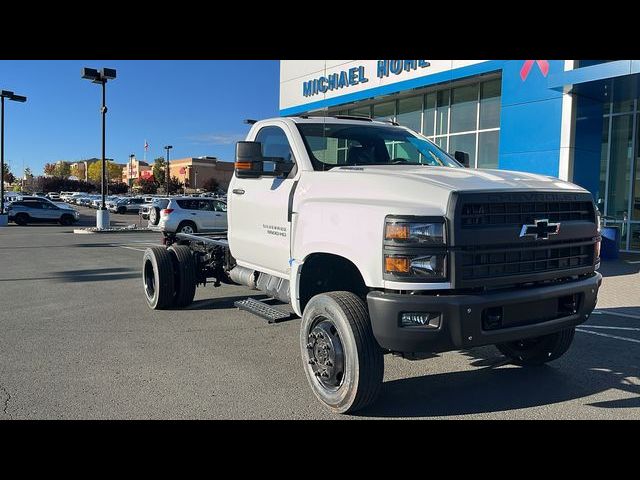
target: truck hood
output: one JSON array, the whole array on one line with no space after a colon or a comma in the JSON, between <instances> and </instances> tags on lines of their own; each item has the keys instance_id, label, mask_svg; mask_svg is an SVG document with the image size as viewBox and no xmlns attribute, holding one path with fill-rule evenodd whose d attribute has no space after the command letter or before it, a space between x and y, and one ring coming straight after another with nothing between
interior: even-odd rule
<instances>
[{"instance_id":1,"label":"truck hood","mask_svg":"<svg viewBox=\"0 0 640 480\"><path fill-rule=\"evenodd\" d=\"M585 192L581 187L554 177L514 171L489 169L483 170L444 167L389 165L387 166L353 166L337 167L325 172L314 172L313 177L318 181L302 182L301 186L306 198L313 201L340 201L400 208L408 214L413 211L417 213L444 214L451 192L460 191L482 191L527 190L553 192Z\"/></svg>"},{"instance_id":2,"label":"truck hood","mask_svg":"<svg viewBox=\"0 0 640 480\"><path fill-rule=\"evenodd\" d=\"M516 171L489 169L480 170L467 168L434 167L426 165L422 166L406 166L390 165L386 166L340 167L332 169L331 172L345 172L354 173L358 172L363 176L369 177L382 176L390 180L407 180L453 191L521 189L534 189L558 191L573 190L583 190L578 186L554 177Z\"/></svg>"}]
</instances>

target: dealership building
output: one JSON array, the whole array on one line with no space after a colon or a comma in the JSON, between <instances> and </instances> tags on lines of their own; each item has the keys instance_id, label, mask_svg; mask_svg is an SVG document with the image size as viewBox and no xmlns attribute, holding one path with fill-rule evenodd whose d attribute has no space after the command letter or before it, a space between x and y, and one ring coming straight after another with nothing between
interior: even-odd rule
<instances>
[{"instance_id":1,"label":"dealership building","mask_svg":"<svg viewBox=\"0 0 640 480\"><path fill-rule=\"evenodd\" d=\"M619 227L621 250L640 251L640 181L639 134L640 60L371 60L283 60L280 64L280 112L282 116L307 115L361 115L393 121L419 132L449 152L462 151L469 154L471 167L516 170L558 177L579 184L591 192L608 225Z\"/></svg>"}]
</instances>

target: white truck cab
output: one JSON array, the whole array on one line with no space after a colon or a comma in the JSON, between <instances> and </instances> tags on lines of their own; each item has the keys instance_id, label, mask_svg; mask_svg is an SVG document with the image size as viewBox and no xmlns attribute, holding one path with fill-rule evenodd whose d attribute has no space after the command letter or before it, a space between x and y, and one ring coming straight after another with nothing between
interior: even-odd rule
<instances>
[{"instance_id":1,"label":"white truck cab","mask_svg":"<svg viewBox=\"0 0 640 480\"><path fill-rule=\"evenodd\" d=\"M523 365L540 364L560 357L571 345L575 325L584 322L595 307L599 283L599 216L590 193L578 186L555 178L520 172L464 168L465 153L456 151L455 159L421 135L396 124L364 118L341 116L275 118L254 123L245 141L237 144L235 171L228 190L228 237L212 241L206 262L199 253L203 241L177 234L169 250L184 259L188 249L196 260L194 278L215 276L219 281L226 271L230 280L256 288L290 305L302 319L300 339L302 359L310 385L318 398L332 410L343 413L362 409L374 401L382 383L383 353L396 353L408 357L493 344L512 361ZM162 262L165 254L151 249L145 256L147 299L152 308L158 308L157 284L162 282L152 264ZM215 249L225 249L224 269L220 255L215 263ZM194 297L189 293L171 292L172 298Z\"/></svg>"}]
</instances>

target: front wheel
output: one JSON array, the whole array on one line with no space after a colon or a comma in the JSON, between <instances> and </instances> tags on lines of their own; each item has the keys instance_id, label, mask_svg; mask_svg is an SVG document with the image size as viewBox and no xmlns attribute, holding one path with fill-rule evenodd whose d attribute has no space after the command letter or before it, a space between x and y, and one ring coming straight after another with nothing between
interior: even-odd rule
<instances>
[{"instance_id":1,"label":"front wheel","mask_svg":"<svg viewBox=\"0 0 640 480\"><path fill-rule=\"evenodd\" d=\"M18 213L14 218L14 222L18 225L23 226L27 225L28 221L29 218L27 214L22 213Z\"/></svg>"},{"instance_id":2,"label":"front wheel","mask_svg":"<svg viewBox=\"0 0 640 480\"><path fill-rule=\"evenodd\" d=\"M316 397L335 413L351 413L366 407L375 401L381 389L384 368L383 353L373 334L365 302L361 298L350 292L342 291L321 294L314 296L305 307L301 324L300 343L304 369L309 383Z\"/></svg>"},{"instance_id":3,"label":"front wheel","mask_svg":"<svg viewBox=\"0 0 640 480\"><path fill-rule=\"evenodd\" d=\"M73 224L74 218L70 215L63 215L60 219L60 224L64 226L69 226Z\"/></svg>"},{"instance_id":4,"label":"front wheel","mask_svg":"<svg viewBox=\"0 0 640 480\"><path fill-rule=\"evenodd\" d=\"M569 348L573 340L575 332L575 328L571 327L549 335L499 344L495 346L501 353L510 359L513 364L524 366L529 366L540 365L556 359L563 355Z\"/></svg>"}]
</instances>

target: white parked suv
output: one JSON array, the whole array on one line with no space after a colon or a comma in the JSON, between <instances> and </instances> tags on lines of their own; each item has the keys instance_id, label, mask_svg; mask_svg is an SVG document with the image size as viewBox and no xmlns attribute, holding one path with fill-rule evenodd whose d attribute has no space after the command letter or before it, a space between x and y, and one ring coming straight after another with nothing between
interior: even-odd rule
<instances>
[{"instance_id":1,"label":"white parked suv","mask_svg":"<svg viewBox=\"0 0 640 480\"><path fill-rule=\"evenodd\" d=\"M202 232L223 231L227 230L227 207L226 202L219 200L209 198L197 197L175 197L171 198L166 208L162 209L157 229L163 232L176 233L193 233Z\"/></svg>"}]
</instances>

